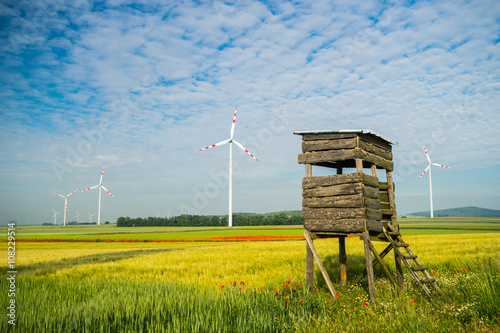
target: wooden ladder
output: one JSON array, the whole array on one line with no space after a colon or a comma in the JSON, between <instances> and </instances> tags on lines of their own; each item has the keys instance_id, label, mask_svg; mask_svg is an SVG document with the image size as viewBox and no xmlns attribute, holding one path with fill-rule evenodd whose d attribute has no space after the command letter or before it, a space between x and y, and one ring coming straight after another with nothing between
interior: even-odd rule
<instances>
[{"instance_id":1,"label":"wooden ladder","mask_svg":"<svg viewBox=\"0 0 500 333\"><path fill-rule=\"evenodd\" d=\"M397 256L406 266L414 278L424 291L427 296L430 296L431 292L427 286L427 284L431 284L436 291L440 291L435 279L430 276L426 267L422 265L418 259L418 256L413 253L408 244L404 242L399 231L395 230L392 224L387 224L387 228L383 226L383 232L388 241L390 242ZM420 273L425 277L423 279L419 273ZM412 260L415 265L414 265L409 261ZM406 253L401 250L404 249Z\"/></svg>"}]
</instances>

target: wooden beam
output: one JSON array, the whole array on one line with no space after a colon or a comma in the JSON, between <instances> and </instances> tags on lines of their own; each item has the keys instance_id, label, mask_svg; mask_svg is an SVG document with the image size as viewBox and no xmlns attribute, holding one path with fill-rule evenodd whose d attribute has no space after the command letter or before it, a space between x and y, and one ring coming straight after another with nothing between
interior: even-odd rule
<instances>
[{"instance_id":1,"label":"wooden beam","mask_svg":"<svg viewBox=\"0 0 500 333\"><path fill-rule=\"evenodd\" d=\"M298 155L298 164L305 164L309 163L314 164L323 162L336 161L342 161L351 159L355 158L360 154L354 149L347 150L329 150L325 151L309 152L303 153Z\"/></svg>"},{"instance_id":2,"label":"wooden beam","mask_svg":"<svg viewBox=\"0 0 500 333\"><path fill-rule=\"evenodd\" d=\"M390 151L392 151L392 147L390 143L387 141L381 138L375 136L371 134L363 134L361 133L357 136L361 139L360 140L374 144L383 149Z\"/></svg>"},{"instance_id":3,"label":"wooden beam","mask_svg":"<svg viewBox=\"0 0 500 333\"><path fill-rule=\"evenodd\" d=\"M337 297L335 296L336 292L331 282L326 270L323 265L321 260L314 246L311 236L310 232L306 230L304 230L304 234L306 241L309 246L321 272L326 282L330 292L333 300L337 301Z\"/></svg>"},{"instance_id":4,"label":"wooden beam","mask_svg":"<svg viewBox=\"0 0 500 333\"><path fill-rule=\"evenodd\" d=\"M311 249L308 243L306 241L306 282L308 285L310 290L315 288L314 287L314 274L313 276L314 268L314 263L313 254Z\"/></svg>"},{"instance_id":5,"label":"wooden beam","mask_svg":"<svg viewBox=\"0 0 500 333\"><path fill-rule=\"evenodd\" d=\"M370 163L376 164L376 166L380 167L389 171L393 171L394 162L393 164L393 162L389 160L374 154L366 151L360 148L356 148L355 150L359 158L364 160Z\"/></svg>"},{"instance_id":6,"label":"wooden beam","mask_svg":"<svg viewBox=\"0 0 500 333\"><path fill-rule=\"evenodd\" d=\"M368 286L369 295L372 306L376 307L376 293L374 281L374 275L371 254L369 235L369 233L366 229L363 233L363 238L365 257L366 268L367 272Z\"/></svg>"},{"instance_id":7,"label":"wooden beam","mask_svg":"<svg viewBox=\"0 0 500 333\"><path fill-rule=\"evenodd\" d=\"M322 134L302 134L302 137L303 141L316 140L331 140L340 139L351 138L355 138L357 137L356 133L324 133Z\"/></svg>"},{"instance_id":8,"label":"wooden beam","mask_svg":"<svg viewBox=\"0 0 500 333\"><path fill-rule=\"evenodd\" d=\"M306 164L306 168L305 175L306 178L311 178L312 176L312 165L310 164Z\"/></svg>"},{"instance_id":9,"label":"wooden beam","mask_svg":"<svg viewBox=\"0 0 500 333\"><path fill-rule=\"evenodd\" d=\"M303 153L308 152L326 150L350 149L356 148L356 138L350 138L346 139L321 140L302 141L302 149Z\"/></svg>"},{"instance_id":10,"label":"wooden beam","mask_svg":"<svg viewBox=\"0 0 500 333\"><path fill-rule=\"evenodd\" d=\"M376 165L374 164L372 164L371 167L372 176L375 177L377 177L377 172Z\"/></svg>"},{"instance_id":11,"label":"wooden beam","mask_svg":"<svg viewBox=\"0 0 500 333\"><path fill-rule=\"evenodd\" d=\"M352 183L362 183L369 186L373 187L378 188L380 187L378 179L379 178L368 175L364 173L349 173L345 174L341 174L322 176L317 176L313 177L309 176L302 179L302 188L307 189L337 185Z\"/></svg>"},{"instance_id":12,"label":"wooden beam","mask_svg":"<svg viewBox=\"0 0 500 333\"><path fill-rule=\"evenodd\" d=\"M312 208L304 207L302 210L302 215L304 219L338 219L361 218L365 218L375 220L381 220L382 216L381 211L376 209L362 208Z\"/></svg>"},{"instance_id":13,"label":"wooden beam","mask_svg":"<svg viewBox=\"0 0 500 333\"><path fill-rule=\"evenodd\" d=\"M310 198L304 198L302 201L302 206L310 208L312 207L321 208L333 207L342 208L357 208L364 207L374 209L381 209L381 203L379 198L368 198L364 197L362 193L356 194L330 197Z\"/></svg>"},{"instance_id":14,"label":"wooden beam","mask_svg":"<svg viewBox=\"0 0 500 333\"><path fill-rule=\"evenodd\" d=\"M358 219L341 219L337 220L331 219L304 219L304 228L309 231L314 232L330 232L349 233L347 234L356 233L362 233L365 229L364 224L365 220L363 217ZM383 225L381 221L370 220L366 220L366 225L366 229L370 231L381 233L383 232Z\"/></svg>"},{"instance_id":15,"label":"wooden beam","mask_svg":"<svg viewBox=\"0 0 500 333\"><path fill-rule=\"evenodd\" d=\"M388 160L392 161L393 157L391 150L389 150L385 149L373 144L369 143L366 141L362 139L360 139L358 147L366 151L382 157Z\"/></svg>"},{"instance_id":16,"label":"wooden beam","mask_svg":"<svg viewBox=\"0 0 500 333\"><path fill-rule=\"evenodd\" d=\"M343 287L346 285L347 277L347 256L345 244L345 240L346 236L340 236L339 239L339 254L340 274L340 286Z\"/></svg>"}]
</instances>

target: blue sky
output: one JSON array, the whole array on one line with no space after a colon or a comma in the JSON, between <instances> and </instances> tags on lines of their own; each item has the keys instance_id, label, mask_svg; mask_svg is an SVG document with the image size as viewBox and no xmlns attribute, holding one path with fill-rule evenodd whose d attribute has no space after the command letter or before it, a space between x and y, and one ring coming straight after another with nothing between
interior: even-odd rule
<instances>
[{"instance_id":1,"label":"blue sky","mask_svg":"<svg viewBox=\"0 0 500 333\"><path fill-rule=\"evenodd\" d=\"M500 3L493 1L317 1L299 2L277 1L171 1L113 1L101 2L49 1L1 1L0 13L0 221L15 220L22 224L52 221L52 209L62 212L64 201L50 192L66 193L98 184L102 166L106 164L103 183L117 198L102 195L102 220L115 221L118 216L143 217L166 213L225 214L227 210L228 145L201 152L197 149L228 138L234 109L238 107L235 138L259 158L259 163L235 148L234 153L234 212L262 212L301 209L301 181L305 168L297 163L301 139L292 132L304 130L371 129L400 143L394 148L397 209L400 214L429 209L428 178L417 179L427 164L421 144L425 144L433 161L449 166L453 169L433 169L434 208L441 209L473 205L500 210L500 94L499 31ZM96 190L70 196L68 220L73 220L77 210L88 220L88 213L96 214L98 196Z\"/></svg>"}]
</instances>

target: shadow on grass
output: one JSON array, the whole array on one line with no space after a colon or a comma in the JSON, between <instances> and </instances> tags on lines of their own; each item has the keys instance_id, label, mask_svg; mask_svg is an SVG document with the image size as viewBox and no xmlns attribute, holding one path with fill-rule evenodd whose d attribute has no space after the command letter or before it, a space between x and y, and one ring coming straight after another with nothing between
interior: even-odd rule
<instances>
[{"instance_id":1,"label":"shadow on grass","mask_svg":"<svg viewBox=\"0 0 500 333\"><path fill-rule=\"evenodd\" d=\"M166 248L167 249L144 249L125 251L105 253L76 257L53 261L23 265L18 265L16 268L18 276L27 275L36 276L53 273L59 270L66 269L76 266L90 264L97 264L118 261L140 256L158 253L183 250L188 248L205 247L207 246L194 246L192 247ZM7 275L8 268L2 266L3 276ZM217 245L209 245L213 247Z\"/></svg>"}]
</instances>

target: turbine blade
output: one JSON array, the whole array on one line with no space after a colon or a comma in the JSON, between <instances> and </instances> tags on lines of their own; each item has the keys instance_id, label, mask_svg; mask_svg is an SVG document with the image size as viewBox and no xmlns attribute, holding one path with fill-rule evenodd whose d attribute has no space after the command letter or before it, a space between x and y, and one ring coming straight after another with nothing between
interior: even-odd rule
<instances>
[{"instance_id":1,"label":"turbine blade","mask_svg":"<svg viewBox=\"0 0 500 333\"><path fill-rule=\"evenodd\" d=\"M426 173L429 168L430 168L431 164L429 164L426 168L421 174L419 177L419 179Z\"/></svg>"},{"instance_id":2,"label":"turbine blade","mask_svg":"<svg viewBox=\"0 0 500 333\"><path fill-rule=\"evenodd\" d=\"M64 197L64 196L60 194L55 192L50 192L58 196L63 197Z\"/></svg>"},{"instance_id":3,"label":"turbine blade","mask_svg":"<svg viewBox=\"0 0 500 333\"><path fill-rule=\"evenodd\" d=\"M198 150L201 151L206 150L214 147L223 145L229 142L230 140L231 139L226 139L228 140L225 140L207 147L200 149Z\"/></svg>"},{"instance_id":4,"label":"turbine blade","mask_svg":"<svg viewBox=\"0 0 500 333\"><path fill-rule=\"evenodd\" d=\"M91 190L97 188L99 185L100 184L96 185L92 187L85 189L79 192L83 192Z\"/></svg>"},{"instance_id":5,"label":"turbine blade","mask_svg":"<svg viewBox=\"0 0 500 333\"><path fill-rule=\"evenodd\" d=\"M238 142L234 140L232 141L246 153L256 160L257 161L259 160L245 148Z\"/></svg>"},{"instance_id":6,"label":"turbine blade","mask_svg":"<svg viewBox=\"0 0 500 333\"><path fill-rule=\"evenodd\" d=\"M236 116L237 112L237 108L236 106L235 111L231 127L230 138L232 139L234 134L235 124Z\"/></svg>"},{"instance_id":7,"label":"turbine blade","mask_svg":"<svg viewBox=\"0 0 500 333\"><path fill-rule=\"evenodd\" d=\"M108 190L103 186L101 185L102 188L109 194L114 198L116 198L114 195L109 192L109 190Z\"/></svg>"},{"instance_id":8,"label":"turbine blade","mask_svg":"<svg viewBox=\"0 0 500 333\"><path fill-rule=\"evenodd\" d=\"M425 152L427 160L430 162L428 163L432 163L429 156L427 151L425 145L423 145L423 148Z\"/></svg>"},{"instance_id":9,"label":"turbine blade","mask_svg":"<svg viewBox=\"0 0 500 333\"><path fill-rule=\"evenodd\" d=\"M102 184L102 180L105 167L105 166L104 164L102 171L99 184Z\"/></svg>"},{"instance_id":10,"label":"turbine blade","mask_svg":"<svg viewBox=\"0 0 500 333\"><path fill-rule=\"evenodd\" d=\"M430 163L433 165L438 166L444 168L451 169L451 168L446 166L435 163Z\"/></svg>"},{"instance_id":11,"label":"turbine blade","mask_svg":"<svg viewBox=\"0 0 500 333\"><path fill-rule=\"evenodd\" d=\"M78 191L78 188L76 189L67 195L65 196L68 197L77 191Z\"/></svg>"}]
</instances>

